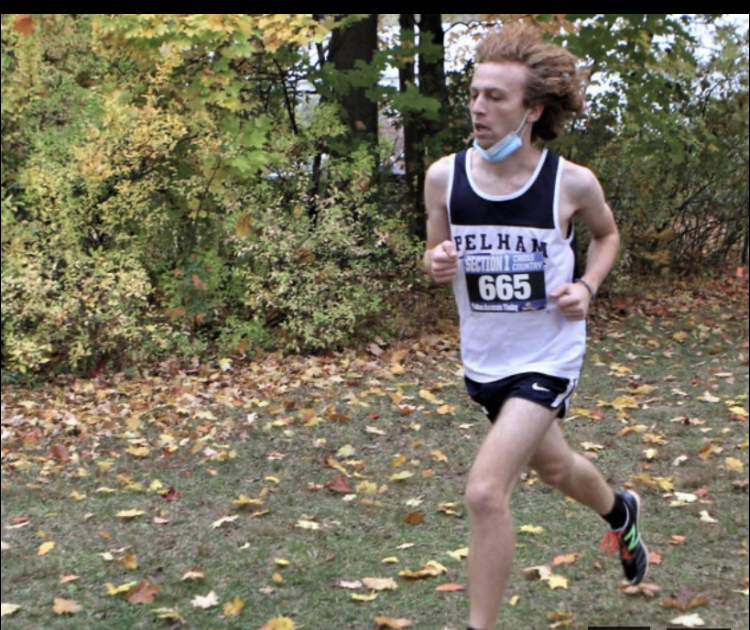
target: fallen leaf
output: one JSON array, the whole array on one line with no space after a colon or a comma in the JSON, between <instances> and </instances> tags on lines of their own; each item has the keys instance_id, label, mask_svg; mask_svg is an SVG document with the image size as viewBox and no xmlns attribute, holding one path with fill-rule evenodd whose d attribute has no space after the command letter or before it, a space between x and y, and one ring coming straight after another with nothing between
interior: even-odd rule
<instances>
[{"instance_id":1,"label":"fallen leaf","mask_svg":"<svg viewBox=\"0 0 750 630\"><path fill-rule=\"evenodd\" d=\"M35 29L35 24L33 19L30 15L26 14L20 14L16 19L13 26L13 30L17 32L26 36L30 36Z\"/></svg>"},{"instance_id":2,"label":"fallen leaf","mask_svg":"<svg viewBox=\"0 0 750 630\"><path fill-rule=\"evenodd\" d=\"M75 601L58 598L54 598L53 611L59 615L73 615L84 609Z\"/></svg>"},{"instance_id":3,"label":"fallen leaf","mask_svg":"<svg viewBox=\"0 0 750 630\"><path fill-rule=\"evenodd\" d=\"M175 622L179 624L184 624L185 620L176 609L166 608L158 608L151 611L156 615L158 619L166 620Z\"/></svg>"},{"instance_id":4,"label":"fallen leaf","mask_svg":"<svg viewBox=\"0 0 750 630\"><path fill-rule=\"evenodd\" d=\"M687 537L683 535L672 535L670 539L670 544L675 545L680 545L685 543L687 539Z\"/></svg>"},{"instance_id":5,"label":"fallen leaf","mask_svg":"<svg viewBox=\"0 0 750 630\"><path fill-rule=\"evenodd\" d=\"M651 551L650 553L649 551L649 563L653 565L658 565L662 564L662 557L659 553Z\"/></svg>"},{"instance_id":6,"label":"fallen leaf","mask_svg":"<svg viewBox=\"0 0 750 630\"><path fill-rule=\"evenodd\" d=\"M396 564L400 563L398 558L394 556L390 556L390 557L383 558L380 563L387 564Z\"/></svg>"},{"instance_id":7,"label":"fallen leaf","mask_svg":"<svg viewBox=\"0 0 750 630\"><path fill-rule=\"evenodd\" d=\"M552 566L557 566L571 564L575 563L581 556L576 553L572 553L574 554L561 555L554 558L552 562Z\"/></svg>"},{"instance_id":8,"label":"fallen leaf","mask_svg":"<svg viewBox=\"0 0 750 630\"><path fill-rule=\"evenodd\" d=\"M718 523L719 521L710 516L710 515L707 510L704 510L700 512L700 519L702 522L709 523Z\"/></svg>"},{"instance_id":9,"label":"fallen leaf","mask_svg":"<svg viewBox=\"0 0 750 630\"><path fill-rule=\"evenodd\" d=\"M401 576L408 579L421 579L431 577L435 577L442 574L447 573L447 568L441 564L433 560L424 564L420 570L416 571L408 569L403 570L398 574Z\"/></svg>"},{"instance_id":10,"label":"fallen leaf","mask_svg":"<svg viewBox=\"0 0 750 630\"><path fill-rule=\"evenodd\" d=\"M181 581L190 581L194 582L202 580L206 578L205 574L203 572L193 569L185 572L181 577Z\"/></svg>"},{"instance_id":11,"label":"fallen leaf","mask_svg":"<svg viewBox=\"0 0 750 630\"><path fill-rule=\"evenodd\" d=\"M399 587L393 578L364 578L362 581L365 587L375 591L391 590L395 590Z\"/></svg>"},{"instance_id":12,"label":"fallen leaf","mask_svg":"<svg viewBox=\"0 0 750 630\"><path fill-rule=\"evenodd\" d=\"M132 588L127 592L126 597L127 601L132 604L148 604L152 603L155 597L161 590L159 586L145 582L141 582L141 583Z\"/></svg>"},{"instance_id":13,"label":"fallen leaf","mask_svg":"<svg viewBox=\"0 0 750 630\"><path fill-rule=\"evenodd\" d=\"M285 584L285 580L281 574L277 572L272 575L272 581L276 584L280 586Z\"/></svg>"},{"instance_id":14,"label":"fallen leaf","mask_svg":"<svg viewBox=\"0 0 750 630\"><path fill-rule=\"evenodd\" d=\"M408 513L404 520L405 524L416 525L421 524L425 519L425 514L422 512L414 511Z\"/></svg>"},{"instance_id":15,"label":"fallen leaf","mask_svg":"<svg viewBox=\"0 0 750 630\"><path fill-rule=\"evenodd\" d=\"M375 622L378 628L387 628L393 630L400 630L408 627L412 625L412 622L410 620L402 618L398 619L387 617L380 616L375 618Z\"/></svg>"},{"instance_id":16,"label":"fallen leaf","mask_svg":"<svg viewBox=\"0 0 750 630\"><path fill-rule=\"evenodd\" d=\"M523 569L523 574L526 580L535 580L544 579L549 577L553 574L549 565L540 565Z\"/></svg>"},{"instance_id":17,"label":"fallen leaf","mask_svg":"<svg viewBox=\"0 0 750 630\"><path fill-rule=\"evenodd\" d=\"M446 583L438 586L435 590L439 592L454 592L463 591L467 588L463 585L455 583Z\"/></svg>"},{"instance_id":18,"label":"fallen leaf","mask_svg":"<svg viewBox=\"0 0 750 630\"><path fill-rule=\"evenodd\" d=\"M221 527L226 524L232 523L238 519L240 515L238 515L223 517L217 520L212 523L212 528L216 529Z\"/></svg>"},{"instance_id":19,"label":"fallen leaf","mask_svg":"<svg viewBox=\"0 0 750 630\"><path fill-rule=\"evenodd\" d=\"M464 547L453 551L447 552L450 557L458 561L461 561L468 556L469 552L469 547Z\"/></svg>"},{"instance_id":20,"label":"fallen leaf","mask_svg":"<svg viewBox=\"0 0 750 630\"><path fill-rule=\"evenodd\" d=\"M552 590L559 589L559 588L566 589L568 588L568 579L562 576L552 574L548 576L543 578L542 577L542 581L546 581L549 585Z\"/></svg>"},{"instance_id":21,"label":"fallen leaf","mask_svg":"<svg viewBox=\"0 0 750 630\"><path fill-rule=\"evenodd\" d=\"M352 581L345 581L341 580L338 584L341 588L350 589L359 589L363 587L362 582L358 580Z\"/></svg>"},{"instance_id":22,"label":"fallen leaf","mask_svg":"<svg viewBox=\"0 0 750 630\"><path fill-rule=\"evenodd\" d=\"M141 510L135 509L127 510L120 511L115 515L119 518L125 520L129 520L137 518L145 514L145 512Z\"/></svg>"},{"instance_id":23,"label":"fallen leaf","mask_svg":"<svg viewBox=\"0 0 750 630\"><path fill-rule=\"evenodd\" d=\"M705 623L698 614L693 614L691 615L685 615L671 620L670 623L675 624L681 625L689 628L693 628L705 626Z\"/></svg>"},{"instance_id":24,"label":"fallen leaf","mask_svg":"<svg viewBox=\"0 0 750 630\"><path fill-rule=\"evenodd\" d=\"M510 606L514 607L519 603L521 599L519 595L515 595L510 598L509 603Z\"/></svg>"},{"instance_id":25,"label":"fallen leaf","mask_svg":"<svg viewBox=\"0 0 750 630\"><path fill-rule=\"evenodd\" d=\"M544 532L544 527L540 526L525 525L520 528L520 532L523 533L535 534L539 534Z\"/></svg>"},{"instance_id":26,"label":"fallen leaf","mask_svg":"<svg viewBox=\"0 0 750 630\"><path fill-rule=\"evenodd\" d=\"M715 396L708 391L706 391L702 396L698 397L698 400L711 403L717 403L721 401L720 397Z\"/></svg>"},{"instance_id":27,"label":"fallen leaf","mask_svg":"<svg viewBox=\"0 0 750 630\"><path fill-rule=\"evenodd\" d=\"M54 541L48 541L42 544L41 544L38 550L37 555L39 556L43 556L47 554L55 548L56 544Z\"/></svg>"},{"instance_id":28,"label":"fallen leaf","mask_svg":"<svg viewBox=\"0 0 750 630\"><path fill-rule=\"evenodd\" d=\"M739 473L744 473L744 464L740 459L730 457L725 460L725 468L728 470Z\"/></svg>"},{"instance_id":29,"label":"fallen leaf","mask_svg":"<svg viewBox=\"0 0 750 630\"><path fill-rule=\"evenodd\" d=\"M359 594L355 593L351 595L351 599L358 602L370 602L375 600L378 596L378 592L373 592L368 595Z\"/></svg>"},{"instance_id":30,"label":"fallen leaf","mask_svg":"<svg viewBox=\"0 0 750 630\"><path fill-rule=\"evenodd\" d=\"M217 606L219 603L218 597L214 591L212 591L205 596L196 596L191 602L192 606L198 608L205 609Z\"/></svg>"},{"instance_id":31,"label":"fallen leaf","mask_svg":"<svg viewBox=\"0 0 750 630\"><path fill-rule=\"evenodd\" d=\"M267 624L269 630L295 630L296 627L292 619L287 617L279 617L270 620Z\"/></svg>"},{"instance_id":32,"label":"fallen leaf","mask_svg":"<svg viewBox=\"0 0 750 630\"><path fill-rule=\"evenodd\" d=\"M64 575L66 576L62 576L59 583L62 585L66 584L71 583L80 579L80 576L76 575Z\"/></svg>"},{"instance_id":33,"label":"fallen leaf","mask_svg":"<svg viewBox=\"0 0 750 630\"><path fill-rule=\"evenodd\" d=\"M675 595L661 602L661 606L665 608L672 608L684 611L694 608L708 605L708 599L705 593L695 593L691 588L683 588Z\"/></svg>"},{"instance_id":34,"label":"fallen leaf","mask_svg":"<svg viewBox=\"0 0 750 630\"><path fill-rule=\"evenodd\" d=\"M299 519L295 526L296 527L301 529L310 530L320 530L320 524L316 522L304 519Z\"/></svg>"},{"instance_id":35,"label":"fallen leaf","mask_svg":"<svg viewBox=\"0 0 750 630\"><path fill-rule=\"evenodd\" d=\"M329 490L336 493L346 494L350 494L352 492L347 476L339 476L333 480L325 483L325 487Z\"/></svg>"},{"instance_id":36,"label":"fallen leaf","mask_svg":"<svg viewBox=\"0 0 750 630\"><path fill-rule=\"evenodd\" d=\"M650 599L655 597L660 592L661 588L655 584L642 582L641 584L633 585L627 583L619 587L625 594L631 596L643 595Z\"/></svg>"},{"instance_id":37,"label":"fallen leaf","mask_svg":"<svg viewBox=\"0 0 750 630\"><path fill-rule=\"evenodd\" d=\"M394 481L403 481L410 478L414 476L414 473L410 471L401 471L390 476L390 479Z\"/></svg>"},{"instance_id":38,"label":"fallen leaf","mask_svg":"<svg viewBox=\"0 0 750 630\"><path fill-rule=\"evenodd\" d=\"M120 586L116 586L111 583L104 584L108 595L113 596L122 593L128 592L138 584L137 582L130 582Z\"/></svg>"},{"instance_id":39,"label":"fallen leaf","mask_svg":"<svg viewBox=\"0 0 750 630\"><path fill-rule=\"evenodd\" d=\"M138 562L137 558L134 554L130 553L125 553L121 558L117 560L116 564L119 566L128 570L134 570L138 568Z\"/></svg>"},{"instance_id":40,"label":"fallen leaf","mask_svg":"<svg viewBox=\"0 0 750 630\"><path fill-rule=\"evenodd\" d=\"M18 605L6 603L1 603L0 619L1 618L12 615L19 611L22 607Z\"/></svg>"},{"instance_id":41,"label":"fallen leaf","mask_svg":"<svg viewBox=\"0 0 750 630\"><path fill-rule=\"evenodd\" d=\"M231 618L238 617L245 605L242 599L238 595L233 601L225 603L223 607L223 616L226 618Z\"/></svg>"}]
</instances>

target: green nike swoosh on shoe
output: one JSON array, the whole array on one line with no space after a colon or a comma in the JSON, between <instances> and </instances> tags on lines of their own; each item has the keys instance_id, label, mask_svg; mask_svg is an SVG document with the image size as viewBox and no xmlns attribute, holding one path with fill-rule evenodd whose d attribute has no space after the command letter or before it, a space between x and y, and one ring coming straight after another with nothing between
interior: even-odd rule
<instances>
[{"instance_id":1,"label":"green nike swoosh on shoe","mask_svg":"<svg viewBox=\"0 0 750 630\"><path fill-rule=\"evenodd\" d=\"M648 573L649 563L648 550L643 542L638 528L640 512L640 499L636 492L629 490L617 493L626 506L628 518L624 526L617 530L610 529L605 536L601 548L611 553L619 550L620 558L624 573L629 583L636 585L643 581Z\"/></svg>"}]
</instances>

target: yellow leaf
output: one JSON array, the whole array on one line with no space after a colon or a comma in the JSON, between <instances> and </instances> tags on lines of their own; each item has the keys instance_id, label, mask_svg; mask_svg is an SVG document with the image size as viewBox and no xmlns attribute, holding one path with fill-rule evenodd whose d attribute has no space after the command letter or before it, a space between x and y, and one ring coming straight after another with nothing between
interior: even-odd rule
<instances>
[{"instance_id":1,"label":"yellow leaf","mask_svg":"<svg viewBox=\"0 0 750 630\"><path fill-rule=\"evenodd\" d=\"M303 519L297 521L296 527L307 530L320 530L320 524L316 522Z\"/></svg>"},{"instance_id":2,"label":"yellow leaf","mask_svg":"<svg viewBox=\"0 0 750 630\"><path fill-rule=\"evenodd\" d=\"M107 583L105 586L108 595L113 596L122 593L130 591L134 587L138 585L138 582L130 582L120 586L116 586L111 583Z\"/></svg>"},{"instance_id":3,"label":"yellow leaf","mask_svg":"<svg viewBox=\"0 0 750 630\"><path fill-rule=\"evenodd\" d=\"M185 622L184 618L181 616L177 610L168 608L157 608L152 611L157 617L157 619L172 621L180 624L184 624Z\"/></svg>"},{"instance_id":4,"label":"yellow leaf","mask_svg":"<svg viewBox=\"0 0 750 630\"><path fill-rule=\"evenodd\" d=\"M37 552L39 556L43 556L47 554L55 548L56 543L52 541L48 541L39 546L38 552Z\"/></svg>"},{"instance_id":5,"label":"yellow leaf","mask_svg":"<svg viewBox=\"0 0 750 630\"><path fill-rule=\"evenodd\" d=\"M446 552L450 557L458 561L460 561L467 557L469 553L469 547L464 547L458 549L454 551Z\"/></svg>"},{"instance_id":6,"label":"yellow leaf","mask_svg":"<svg viewBox=\"0 0 750 630\"><path fill-rule=\"evenodd\" d=\"M275 584L280 585L281 585L285 584L285 580L281 574L277 572L272 575L272 580Z\"/></svg>"},{"instance_id":7,"label":"yellow leaf","mask_svg":"<svg viewBox=\"0 0 750 630\"><path fill-rule=\"evenodd\" d=\"M82 494L77 491L73 491L70 495L75 501L82 501L86 499L86 495Z\"/></svg>"},{"instance_id":8,"label":"yellow leaf","mask_svg":"<svg viewBox=\"0 0 750 630\"><path fill-rule=\"evenodd\" d=\"M602 445L597 443L587 442L583 442L581 445L585 451L597 452L606 448Z\"/></svg>"},{"instance_id":9,"label":"yellow leaf","mask_svg":"<svg viewBox=\"0 0 750 630\"><path fill-rule=\"evenodd\" d=\"M645 449L643 452L647 460L653 460L658 454L658 450L653 448L648 448L650 449Z\"/></svg>"},{"instance_id":10,"label":"yellow leaf","mask_svg":"<svg viewBox=\"0 0 750 630\"><path fill-rule=\"evenodd\" d=\"M399 587L393 578L364 578L362 581L365 587L375 591L390 590L395 590Z\"/></svg>"},{"instance_id":11,"label":"yellow leaf","mask_svg":"<svg viewBox=\"0 0 750 630\"><path fill-rule=\"evenodd\" d=\"M740 473L744 473L744 465L742 461L736 458L729 457L725 461L725 465L726 469L735 472Z\"/></svg>"},{"instance_id":12,"label":"yellow leaf","mask_svg":"<svg viewBox=\"0 0 750 630\"><path fill-rule=\"evenodd\" d=\"M346 458L352 457L356 452L356 450L354 446L350 444L341 447L337 452L337 457Z\"/></svg>"},{"instance_id":13,"label":"yellow leaf","mask_svg":"<svg viewBox=\"0 0 750 630\"><path fill-rule=\"evenodd\" d=\"M285 617L279 617L270 620L267 624L269 626L269 630L295 630L296 627L292 619Z\"/></svg>"},{"instance_id":14,"label":"yellow leaf","mask_svg":"<svg viewBox=\"0 0 750 630\"><path fill-rule=\"evenodd\" d=\"M749 412L742 407L738 406L733 406L729 408L729 410L732 414L740 416L746 418L750 415Z\"/></svg>"},{"instance_id":15,"label":"yellow leaf","mask_svg":"<svg viewBox=\"0 0 750 630\"><path fill-rule=\"evenodd\" d=\"M378 490L377 484L373 482L363 481L356 486L355 491L357 494L372 495L377 494Z\"/></svg>"},{"instance_id":16,"label":"yellow leaf","mask_svg":"<svg viewBox=\"0 0 750 630\"><path fill-rule=\"evenodd\" d=\"M82 607L76 602L72 600L68 600L59 598L55 598L54 601L53 610L56 614L61 615L68 614L72 615L81 611Z\"/></svg>"},{"instance_id":17,"label":"yellow leaf","mask_svg":"<svg viewBox=\"0 0 750 630\"><path fill-rule=\"evenodd\" d=\"M20 605L10 604L6 603L2 603L1 608L0 617L4 617L12 615L22 608Z\"/></svg>"},{"instance_id":18,"label":"yellow leaf","mask_svg":"<svg viewBox=\"0 0 750 630\"><path fill-rule=\"evenodd\" d=\"M126 448L126 452L134 457L139 458L143 458L147 457L150 453L150 449L145 446L136 447L134 446L127 449Z\"/></svg>"},{"instance_id":19,"label":"yellow leaf","mask_svg":"<svg viewBox=\"0 0 750 630\"><path fill-rule=\"evenodd\" d=\"M126 553L123 557L118 560L116 564L128 570L134 570L138 568L138 562L137 558L134 554L130 553Z\"/></svg>"},{"instance_id":20,"label":"yellow leaf","mask_svg":"<svg viewBox=\"0 0 750 630\"><path fill-rule=\"evenodd\" d=\"M120 518L125 520L132 519L139 517L145 514L145 512L141 510L133 509L129 510L119 511L116 516Z\"/></svg>"},{"instance_id":21,"label":"yellow leaf","mask_svg":"<svg viewBox=\"0 0 750 630\"><path fill-rule=\"evenodd\" d=\"M509 605L513 607L514 607L519 603L521 599L519 595L514 595L509 601Z\"/></svg>"},{"instance_id":22,"label":"yellow leaf","mask_svg":"<svg viewBox=\"0 0 750 630\"><path fill-rule=\"evenodd\" d=\"M245 605L242 599L238 595L233 601L225 603L223 607L223 616L226 618L238 617Z\"/></svg>"},{"instance_id":23,"label":"yellow leaf","mask_svg":"<svg viewBox=\"0 0 750 630\"><path fill-rule=\"evenodd\" d=\"M399 560L397 557L393 556L390 557L382 558L381 563L386 564L398 564Z\"/></svg>"},{"instance_id":24,"label":"yellow leaf","mask_svg":"<svg viewBox=\"0 0 750 630\"><path fill-rule=\"evenodd\" d=\"M275 558L274 561L275 564L280 567L285 567L289 566L290 562L288 560L280 558Z\"/></svg>"},{"instance_id":25,"label":"yellow leaf","mask_svg":"<svg viewBox=\"0 0 750 630\"><path fill-rule=\"evenodd\" d=\"M390 465L395 468L396 467L402 466L408 459L408 457L404 455L394 455L390 461Z\"/></svg>"},{"instance_id":26,"label":"yellow leaf","mask_svg":"<svg viewBox=\"0 0 750 630\"><path fill-rule=\"evenodd\" d=\"M369 595L357 594L355 593L351 595L351 599L360 602L370 602L375 600L378 596L378 592L373 592Z\"/></svg>"},{"instance_id":27,"label":"yellow leaf","mask_svg":"<svg viewBox=\"0 0 750 630\"><path fill-rule=\"evenodd\" d=\"M444 462L448 462L448 457L441 451L436 449L436 450L431 451L431 456L437 461Z\"/></svg>"},{"instance_id":28,"label":"yellow leaf","mask_svg":"<svg viewBox=\"0 0 750 630\"><path fill-rule=\"evenodd\" d=\"M410 478L414 476L414 473L410 471L401 471L390 476L390 479L394 481L402 481Z\"/></svg>"},{"instance_id":29,"label":"yellow leaf","mask_svg":"<svg viewBox=\"0 0 750 630\"><path fill-rule=\"evenodd\" d=\"M425 400L434 404L442 405L444 403L428 390L422 389L420 392L420 397Z\"/></svg>"},{"instance_id":30,"label":"yellow leaf","mask_svg":"<svg viewBox=\"0 0 750 630\"><path fill-rule=\"evenodd\" d=\"M566 589L568 588L568 582L567 578L557 575L553 574L549 576L541 579L547 582L552 590L559 589L559 588Z\"/></svg>"},{"instance_id":31,"label":"yellow leaf","mask_svg":"<svg viewBox=\"0 0 750 630\"><path fill-rule=\"evenodd\" d=\"M538 534L544 532L544 527L540 526L525 525L520 528L521 533Z\"/></svg>"}]
</instances>

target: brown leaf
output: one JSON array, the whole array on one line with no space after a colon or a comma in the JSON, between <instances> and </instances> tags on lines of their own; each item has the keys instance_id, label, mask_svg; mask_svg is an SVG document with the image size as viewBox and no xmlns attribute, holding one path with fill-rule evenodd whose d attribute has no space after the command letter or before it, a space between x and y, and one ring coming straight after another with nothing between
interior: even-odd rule
<instances>
[{"instance_id":1,"label":"brown leaf","mask_svg":"<svg viewBox=\"0 0 750 630\"><path fill-rule=\"evenodd\" d=\"M79 612L83 609L76 601L57 598L54 599L53 611L59 615L66 615L64 614L72 615Z\"/></svg>"},{"instance_id":2,"label":"brown leaf","mask_svg":"<svg viewBox=\"0 0 750 630\"><path fill-rule=\"evenodd\" d=\"M662 564L662 557L659 553L655 552L649 552L649 563L653 565L658 565Z\"/></svg>"},{"instance_id":3,"label":"brown leaf","mask_svg":"<svg viewBox=\"0 0 750 630\"><path fill-rule=\"evenodd\" d=\"M51 456L58 461L62 463L68 463L71 459L70 454L66 446L62 444L57 444L50 447L49 451Z\"/></svg>"},{"instance_id":4,"label":"brown leaf","mask_svg":"<svg viewBox=\"0 0 750 630\"><path fill-rule=\"evenodd\" d=\"M425 514L422 512L415 511L408 513L404 520L405 524L416 525L421 524L425 519Z\"/></svg>"},{"instance_id":5,"label":"brown leaf","mask_svg":"<svg viewBox=\"0 0 750 630\"><path fill-rule=\"evenodd\" d=\"M552 562L552 566L557 566L561 565L572 564L576 562L582 555L575 553L571 553L573 554L562 555L555 557Z\"/></svg>"},{"instance_id":6,"label":"brown leaf","mask_svg":"<svg viewBox=\"0 0 750 630\"><path fill-rule=\"evenodd\" d=\"M448 583L437 586L435 590L439 592L451 592L464 591L466 587L463 585L455 583Z\"/></svg>"},{"instance_id":7,"label":"brown leaf","mask_svg":"<svg viewBox=\"0 0 750 630\"><path fill-rule=\"evenodd\" d=\"M408 627L412 625L411 621L403 618L397 619L383 616L375 617L375 622L378 628L385 628L393 630L400 630Z\"/></svg>"},{"instance_id":8,"label":"brown leaf","mask_svg":"<svg viewBox=\"0 0 750 630\"><path fill-rule=\"evenodd\" d=\"M353 493L349 484L348 478L344 476L339 476L333 480L325 483L325 487L329 490L336 493L347 494Z\"/></svg>"},{"instance_id":9,"label":"brown leaf","mask_svg":"<svg viewBox=\"0 0 750 630\"><path fill-rule=\"evenodd\" d=\"M685 587L675 595L661 602L661 606L665 608L672 608L684 611L694 608L708 605L708 599L705 593L695 593L692 589Z\"/></svg>"},{"instance_id":10,"label":"brown leaf","mask_svg":"<svg viewBox=\"0 0 750 630\"><path fill-rule=\"evenodd\" d=\"M18 16L13 26L13 30L24 35L28 36L32 34L35 28L35 24L32 17L27 14L23 14Z\"/></svg>"},{"instance_id":11,"label":"brown leaf","mask_svg":"<svg viewBox=\"0 0 750 630\"><path fill-rule=\"evenodd\" d=\"M153 602L154 598L161 590L159 586L145 582L142 582L129 590L126 594L127 601L132 604L149 604Z\"/></svg>"}]
</instances>

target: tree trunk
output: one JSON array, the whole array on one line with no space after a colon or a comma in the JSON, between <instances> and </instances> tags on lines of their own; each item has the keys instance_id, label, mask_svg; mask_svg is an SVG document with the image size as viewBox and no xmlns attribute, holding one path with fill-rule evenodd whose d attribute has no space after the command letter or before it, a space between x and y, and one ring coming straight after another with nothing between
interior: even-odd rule
<instances>
[{"instance_id":1,"label":"tree trunk","mask_svg":"<svg viewBox=\"0 0 750 630\"><path fill-rule=\"evenodd\" d=\"M336 69L345 73L355 70L357 61L371 63L378 45L377 31L378 21L378 14L371 14L365 18L345 27L335 29L332 34L329 50L328 61L332 62ZM376 145L378 133L378 114L377 103L367 97L365 87L351 87L339 96L339 101L346 115L353 139L358 142L362 141Z\"/></svg>"}]
</instances>

